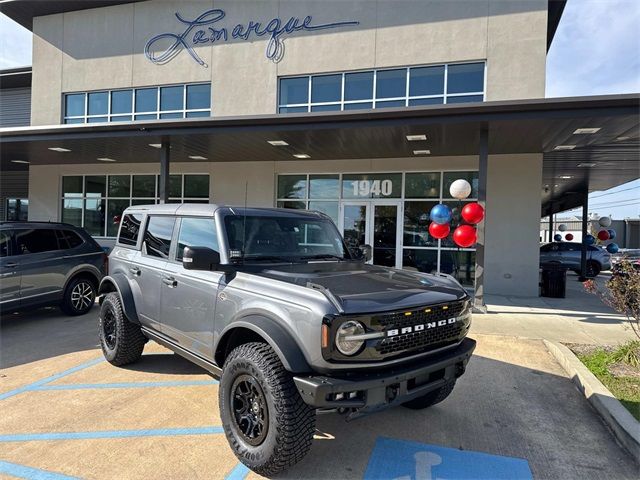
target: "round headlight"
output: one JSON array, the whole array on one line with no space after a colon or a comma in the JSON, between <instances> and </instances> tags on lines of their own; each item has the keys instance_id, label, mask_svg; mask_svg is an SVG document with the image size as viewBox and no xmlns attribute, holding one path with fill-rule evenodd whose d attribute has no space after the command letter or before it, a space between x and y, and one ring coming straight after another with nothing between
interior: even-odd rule
<instances>
[{"instance_id":1,"label":"round headlight","mask_svg":"<svg viewBox=\"0 0 640 480\"><path fill-rule=\"evenodd\" d=\"M347 340L347 337L355 335L360 335L365 333L365 328L360 322L354 321L347 321L338 328L335 341L338 351L344 355L349 356L356 354L361 348L365 342L365 340Z\"/></svg>"}]
</instances>

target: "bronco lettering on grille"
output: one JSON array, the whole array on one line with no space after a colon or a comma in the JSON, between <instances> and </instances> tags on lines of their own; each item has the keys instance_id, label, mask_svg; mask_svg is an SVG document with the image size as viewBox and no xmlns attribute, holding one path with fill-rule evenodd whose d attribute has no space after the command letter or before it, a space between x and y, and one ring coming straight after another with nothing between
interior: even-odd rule
<instances>
[{"instance_id":1,"label":"bronco lettering on grille","mask_svg":"<svg viewBox=\"0 0 640 480\"><path fill-rule=\"evenodd\" d=\"M457 318L450 318L448 319L444 319L437 322L429 322L425 324L419 324L417 325L404 327L400 329L391 329L387 331L387 337L392 337L394 336L408 334L413 332L417 332L447 325L456 323Z\"/></svg>"}]
</instances>

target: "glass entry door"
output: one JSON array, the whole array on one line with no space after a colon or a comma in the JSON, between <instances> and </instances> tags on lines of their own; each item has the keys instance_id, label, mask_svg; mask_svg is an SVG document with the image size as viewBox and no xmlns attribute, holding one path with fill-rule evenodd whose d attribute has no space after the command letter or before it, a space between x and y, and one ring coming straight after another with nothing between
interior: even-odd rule
<instances>
[{"instance_id":1,"label":"glass entry door","mask_svg":"<svg viewBox=\"0 0 640 480\"><path fill-rule=\"evenodd\" d=\"M401 268L401 247L399 241L401 240L400 201L371 200L367 201L344 202L341 206L340 226L348 247L354 249L361 245L367 244L373 247L373 258L370 263L390 267Z\"/></svg>"}]
</instances>

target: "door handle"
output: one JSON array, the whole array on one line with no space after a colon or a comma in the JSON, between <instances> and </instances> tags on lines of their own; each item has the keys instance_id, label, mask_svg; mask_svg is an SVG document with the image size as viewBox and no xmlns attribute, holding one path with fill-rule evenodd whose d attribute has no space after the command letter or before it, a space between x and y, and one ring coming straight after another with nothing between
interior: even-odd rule
<instances>
[{"instance_id":1,"label":"door handle","mask_svg":"<svg viewBox=\"0 0 640 480\"><path fill-rule=\"evenodd\" d=\"M141 270L137 267L130 267L129 269L130 273L134 275L135 276L140 276L141 272Z\"/></svg>"},{"instance_id":2,"label":"door handle","mask_svg":"<svg viewBox=\"0 0 640 480\"><path fill-rule=\"evenodd\" d=\"M15 268L19 265L17 263L13 262L9 262L4 265L5 268Z\"/></svg>"},{"instance_id":3,"label":"door handle","mask_svg":"<svg viewBox=\"0 0 640 480\"><path fill-rule=\"evenodd\" d=\"M175 278L170 276L171 277L163 277L162 279L163 283L170 287L170 288L174 288L177 287L177 283L178 283Z\"/></svg>"}]
</instances>

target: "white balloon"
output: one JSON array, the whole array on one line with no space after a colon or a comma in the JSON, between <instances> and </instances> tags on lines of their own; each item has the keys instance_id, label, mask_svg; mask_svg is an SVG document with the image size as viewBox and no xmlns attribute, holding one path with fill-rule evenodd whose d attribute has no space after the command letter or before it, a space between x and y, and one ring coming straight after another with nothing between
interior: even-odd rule
<instances>
[{"instance_id":1,"label":"white balloon","mask_svg":"<svg viewBox=\"0 0 640 480\"><path fill-rule=\"evenodd\" d=\"M450 193L453 198L459 199L463 199L468 197L471 193L472 188L470 184L467 180L461 179L457 179L451 184L450 189Z\"/></svg>"},{"instance_id":2,"label":"white balloon","mask_svg":"<svg viewBox=\"0 0 640 480\"><path fill-rule=\"evenodd\" d=\"M562 232L566 231L567 229L567 225L565 224L561 224L558 226L558 230Z\"/></svg>"},{"instance_id":3,"label":"white balloon","mask_svg":"<svg viewBox=\"0 0 640 480\"><path fill-rule=\"evenodd\" d=\"M608 217L604 216L599 219L599 224L603 227L607 227L611 226L612 221L610 217Z\"/></svg>"}]
</instances>

